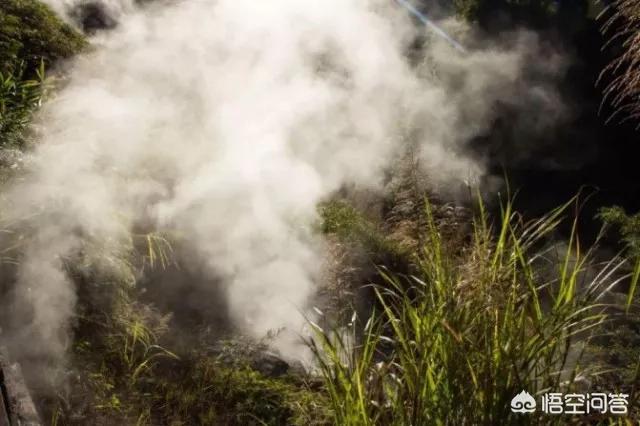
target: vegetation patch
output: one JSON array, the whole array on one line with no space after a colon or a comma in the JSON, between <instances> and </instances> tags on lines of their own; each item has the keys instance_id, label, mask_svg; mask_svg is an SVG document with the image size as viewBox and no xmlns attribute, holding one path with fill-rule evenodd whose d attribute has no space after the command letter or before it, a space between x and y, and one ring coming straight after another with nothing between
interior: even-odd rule
<instances>
[{"instance_id":1,"label":"vegetation patch","mask_svg":"<svg viewBox=\"0 0 640 426\"><path fill-rule=\"evenodd\" d=\"M531 223L524 223L509 203L504 207L502 216L494 228L480 205L480 215L474 221L473 239L460 256L449 253L427 203L426 243L418 255L417 271L411 275L399 275L384 269L379 270L385 282L375 288L378 305L370 318L352 322L347 330L328 330L317 327L318 338L310 342L321 368L331 400L334 425L478 424L518 423L523 419L509 410L511 399L524 389L535 395L550 391L563 392L580 391L586 378L596 377L609 367L584 356L595 334L606 333L605 324L609 321L605 304L599 300L609 282L609 277L625 260L615 259L603 265L595 278L587 279L583 273L593 265L593 251L581 252L577 240L573 237L558 262L544 242L559 224L568 204ZM628 375L624 381L607 382L606 386L631 392L633 402L639 397L633 393L633 377ZM552 265L546 273L540 262ZM362 338L357 338L363 326Z\"/></svg>"},{"instance_id":2,"label":"vegetation patch","mask_svg":"<svg viewBox=\"0 0 640 426\"><path fill-rule=\"evenodd\" d=\"M0 72L11 74L22 72L28 78L33 77L40 66L42 60L47 67L59 60L69 58L88 45L84 37L70 26L61 21L47 6L37 0L4 0L0 6Z\"/></svg>"}]
</instances>

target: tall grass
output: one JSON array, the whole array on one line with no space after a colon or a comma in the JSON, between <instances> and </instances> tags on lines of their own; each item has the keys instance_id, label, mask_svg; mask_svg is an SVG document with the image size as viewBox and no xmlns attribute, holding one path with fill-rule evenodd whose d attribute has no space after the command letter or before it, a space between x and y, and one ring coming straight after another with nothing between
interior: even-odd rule
<instances>
[{"instance_id":1,"label":"tall grass","mask_svg":"<svg viewBox=\"0 0 640 426\"><path fill-rule=\"evenodd\" d=\"M31 79L24 79L24 66L13 73L9 72L0 73L0 147L20 145L22 134L29 124L33 113L40 105L48 87L45 73L44 62L42 62L36 73L36 77Z\"/></svg>"},{"instance_id":2,"label":"tall grass","mask_svg":"<svg viewBox=\"0 0 640 426\"><path fill-rule=\"evenodd\" d=\"M640 116L640 105L637 98L640 93L640 71L637 64L640 59L640 0L615 0L606 7L601 16L608 16L602 27L604 34L609 37L609 43L621 43L621 52L602 72L601 79L606 76L610 79L604 93L604 100L609 101L612 105L614 112L610 119L620 115L623 120L637 120Z\"/></svg>"},{"instance_id":3,"label":"tall grass","mask_svg":"<svg viewBox=\"0 0 640 426\"><path fill-rule=\"evenodd\" d=\"M583 251L574 226L569 241L558 258L558 248L550 248L547 241L557 228L571 203L567 204L532 222L525 223L508 202L503 208L499 224L493 229L482 204L473 225L473 235L466 247L453 253L444 243L427 202L425 215L427 224L425 240L414 274L401 276L380 268L384 284L375 287L376 306L359 339L358 321L353 321L346 333L318 328L317 338L310 342L330 395L335 425L427 425L462 424L487 425L534 422L537 417L511 413L510 400L524 389L535 396L547 391L564 392L577 388L590 373L584 355L584 346L606 318L601 295L626 277L620 272L626 261L618 257L600 266L595 274L585 273L594 266L593 250Z\"/></svg>"},{"instance_id":4,"label":"tall grass","mask_svg":"<svg viewBox=\"0 0 640 426\"><path fill-rule=\"evenodd\" d=\"M178 362L178 356L161 345L161 340L169 331L170 314L164 314L151 305L141 301L137 281L145 270L167 267L171 262L172 247L169 239L158 231L142 234L132 233L120 239L87 238L80 249L64 258L67 272L78 288L78 304L74 324L74 344L69 353L73 366L78 372L76 387L63 387L56 398L48 398L44 410L52 424L84 424L85 418L108 418L110 423L133 424L150 424L151 408L148 385L155 377L163 377L158 371L161 362ZM79 415L77 407L81 407L83 412Z\"/></svg>"}]
</instances>

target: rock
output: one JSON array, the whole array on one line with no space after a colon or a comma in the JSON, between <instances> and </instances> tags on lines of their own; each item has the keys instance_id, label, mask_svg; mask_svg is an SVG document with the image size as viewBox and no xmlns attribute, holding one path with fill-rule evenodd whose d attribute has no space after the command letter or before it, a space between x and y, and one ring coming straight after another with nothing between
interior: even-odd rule
<instances>
[{"instance_id":1,"label":"rock","mask_svg":"<svg viewBox=\"0 0 640 426\"><path fill-rule=\"evenodd\" d=\"M218 361L225 365L232 367L248 367L258 372L267 377L274 378L286 375L306 375L307 371L303 363L297 360L284 357L278 353L271 350L264 344L252 342L246 339L238 338L237 340L217 342L209 347L209 353L215 356Z\"/></svg>"},{"instance_id":2,"label":"rock","mask_svg":"<svg viewBox=\"0 0 640 426\"><path fill-rule=\"evenodd\" d=\"M290 365L277 355L271 352L257 352L251 361L251 367L255 370L268 377L279 377L288 373L290 369Z\"/></svg>"}]
</instances>

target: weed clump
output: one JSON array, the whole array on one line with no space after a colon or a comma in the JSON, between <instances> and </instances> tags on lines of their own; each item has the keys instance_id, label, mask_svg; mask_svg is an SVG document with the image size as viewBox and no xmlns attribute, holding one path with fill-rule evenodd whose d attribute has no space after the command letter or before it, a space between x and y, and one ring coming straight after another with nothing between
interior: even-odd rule
<instances>
[{"instance_id":1,"label":"weed clump","mask_svg":"<svg viewBox=\"0 0 640 426\"><path fill-rule=\"evenodd\" d=\"M158 394L158 406L168 419L175 419L174 424L274 425L325 425L330 424L325 398L322 393L311 390L297 379L292 377L275 379L266 377L247 366L242 367L236 366L231 367L213 358L196 354L191 359L180 364L161 385Z\"/></svg>"},{"instance_id":2,"label":"weed clump","mask_svg":"<svg viewBox=\"0 0 640 426\"><path fill-rule=\"evenodd\" d=\"M424 244L417 256L416 271L410 274L396 274L385 268L378 270L384 283L374 286L377 304L367 321L353 321L348 330L328 330L317 327L317 337L309 342L319 364L331 402L334 423L342 425L471 424L501 424L520 421L510 409L510 400L523 389L535 395L551 392L579 391L589 377L595 377L598 367L583 355L593 336L607 321L607 309L600 297L630 275L614 278L615 274L627 261L618 257L600 267L599 273L592 276L584 272L593 265L594 249L583 252L574 230L559 262L544 243L561 222L569 203L532 222L526 224L508 203L496 227L491 224L482 205L474 222L472 239L463 249L450 252L427 204Z\"/></svg>"}]
</instances>

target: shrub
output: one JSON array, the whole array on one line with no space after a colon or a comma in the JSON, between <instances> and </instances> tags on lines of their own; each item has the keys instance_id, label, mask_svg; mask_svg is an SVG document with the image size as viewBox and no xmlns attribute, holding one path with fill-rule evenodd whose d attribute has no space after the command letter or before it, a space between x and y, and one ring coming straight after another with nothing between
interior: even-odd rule
<instances>
[{"instance_id":1,"label":"shrub","mask_svg":"<svg viewBox=\"0 0 640 426\"><path fill-rule=\"evenodd\" d=\"M82 49L86 44L82 35L56 17L46 6L35 0L4 0L0 5L0 148L15 147L22 144L25 129L28 125L33 112L40 104L46 90L44 69L61 59L68 58Z\"/></svg>"},{"instance_id":2,"label":"shrub","mask_svg":"<svg viewBox=\"0 0 640 426\"><path fill-rule=\"evenodd\" d=\"M600 273L590 280L584 272L590 265L594 250L583 253L574 231L558 263L544 243L561 221L566 205L531 223L524 223L508 204L504 207L501 222L494 233L481 206L479 216L475 221L472 241L458 254L449 253L427 204L426 242L420 254L416 274L404 277L380 268L385 285L375 287L378 305L364 327L363 336L354 347L359 331L356 320L344 331L318 329L317 338L309 342L319 364L331 399L335 423L342 425L503 424L523 422L510 409L511 399L523 390L535 394L575 390L595 367L587 368L583 353L594 331L606 321L605 308L600 296L623 278L613 279L614 272L627 261L617 258L602 266Z\"/></svg>"},{"instance_id":3,"label":"shrub","mask_svg":"<svg viewBox=\"0 0 640 426\"><path fill-rule=\"evenodd\" d=\"M333 235L349 245L350 251L362 250L371 262L377 264L384 264L390 267L405 269L412 260L412 254L401 245L389 238L380 225L368 219L346 201L342 200L334 200L324 204L320 208L321 223L320 231L325 234Z\"/></svg>"},{"instance_id":4,"label":"shrub","mask_svg":"<svg viewBox=\"0 0 640 426\"><path fill-rule=\"evenodd\" d=\"M48 7L36 0L3 0L0 6L0 73L15 73L21 70L23 63L25 75L30 79L34 76L42 61L48 66L61 59L68 58L80 51L86 44L84 37L68 25L62 22Z\"/></svg>"},{"instance_id":5,"label":"shrub","mask_svg":"<svg viewBox=\"0 0 640 426\"><path fill-rule=\"evenodd\" d=\"M202 354L196 355L192 359L179 363L162 383L155 394L158 401L156 412L162 412L164 417L175 424L274 425L304 425L308 426L329 424L323 393L309 390L304 384L298 383L292 378L268 378L246 366L231 366Z\"/></svg>"},{"instance_id":6,"label":"shrub","mask_svg":"<svg viewBox=\"0 0 640 426\"><path fill-rule=\"evenodd\" d=\"M628 215L624 209L618 206L615 206L601 209L598 216L605 224L615 227L619 232L622 240L630 251L632 255L636 256L640 255L640 214Z\"/></svg>"}]
</instances>

